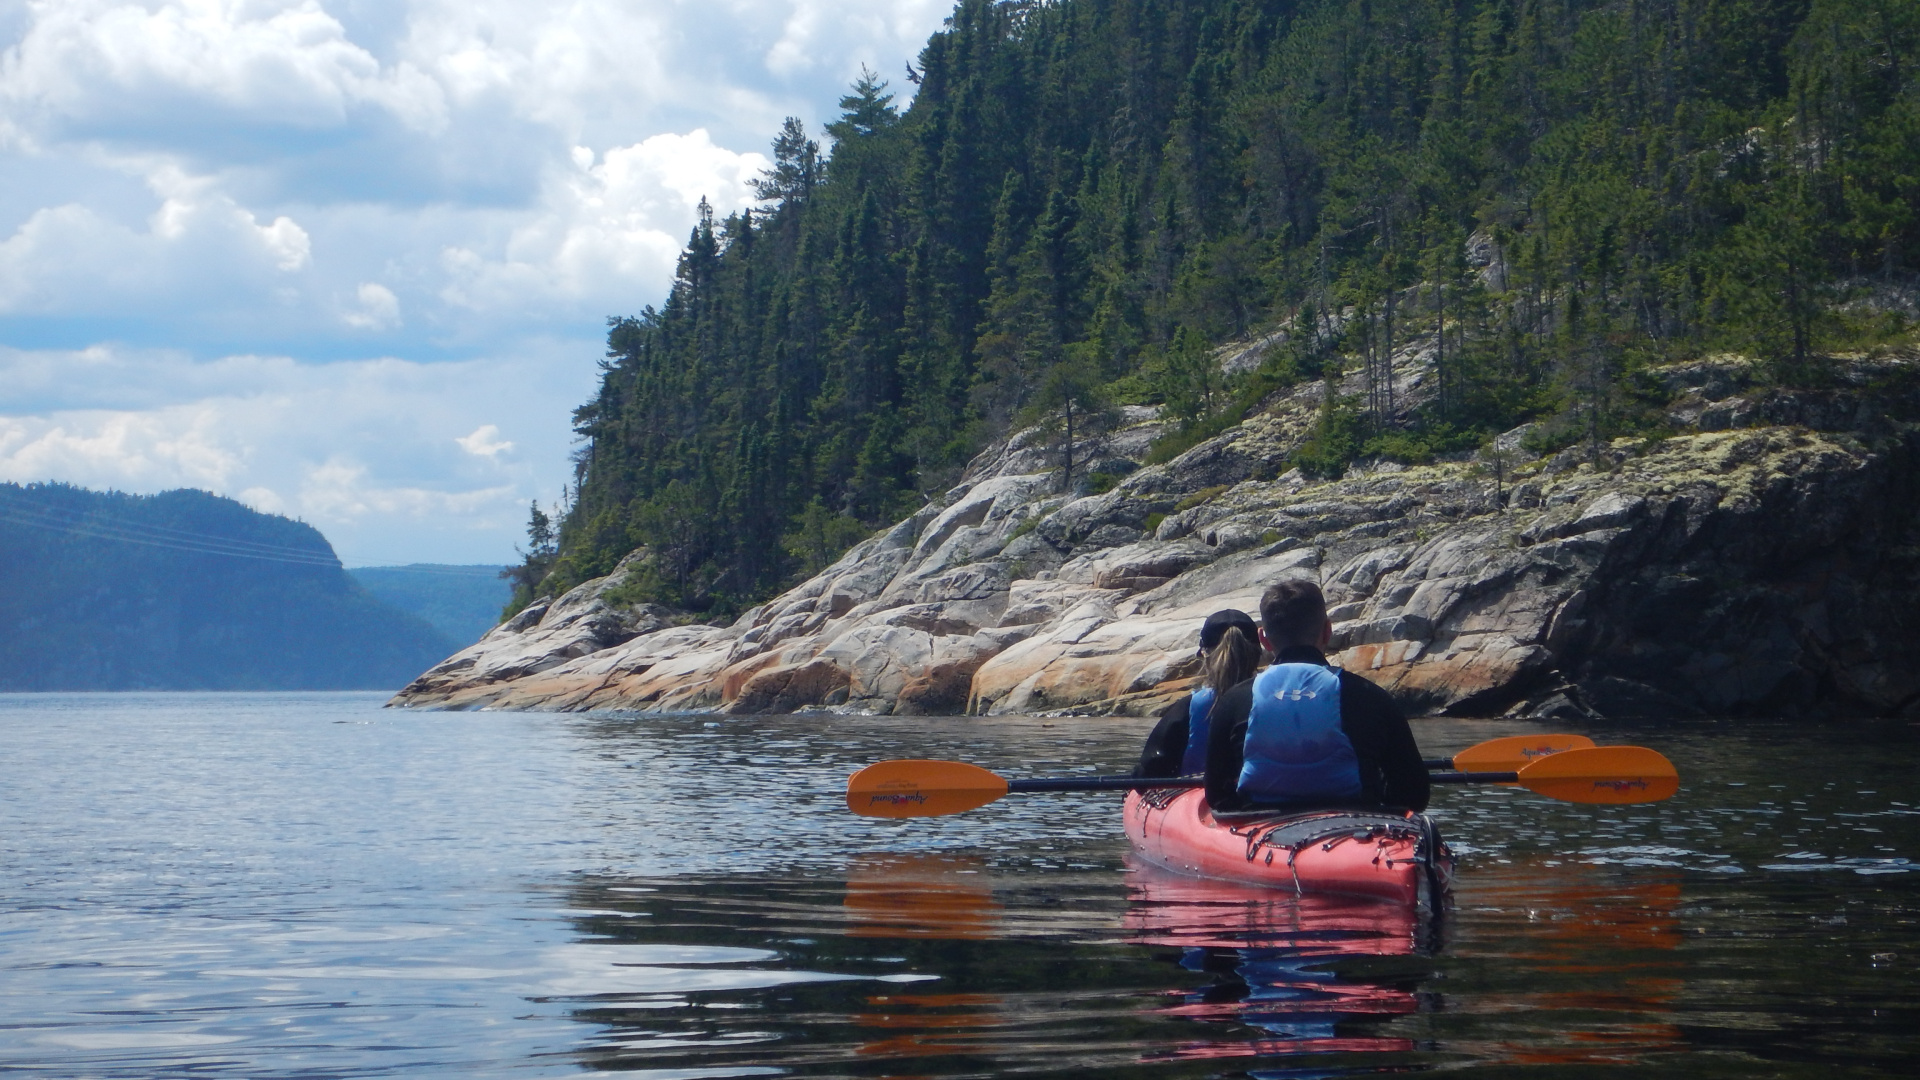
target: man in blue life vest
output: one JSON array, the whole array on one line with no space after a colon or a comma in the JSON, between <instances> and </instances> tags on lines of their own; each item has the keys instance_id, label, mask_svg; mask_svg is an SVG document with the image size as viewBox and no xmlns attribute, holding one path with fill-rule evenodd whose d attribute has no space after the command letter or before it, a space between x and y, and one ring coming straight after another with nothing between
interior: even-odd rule
<instances>
[{"instance_id":1,"label":"man in blue life vest","mask_svg":"<svg viewBox=\"0 0 1920 1080\"><path fill-rule=\"evenodd\" d=\"M1205 774L1207 802L1215 812L1226 813L1276 807L1398 807L1419 811L1428 806L1430 782L1406 718L1385 691L1360 676L1330 667L1324 653L1333 635L1322 592L1315 582L1296 578L1275 584L1262 596L1260 637L1275 659L1273 665L1223 694L1212 710Z\"/></svg>"}]
</instances>

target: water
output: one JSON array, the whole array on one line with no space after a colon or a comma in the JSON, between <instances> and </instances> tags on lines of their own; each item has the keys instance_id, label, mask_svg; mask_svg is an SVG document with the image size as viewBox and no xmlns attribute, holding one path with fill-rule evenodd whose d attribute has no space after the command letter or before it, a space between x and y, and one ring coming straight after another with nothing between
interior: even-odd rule
<instances>
[{"instance_id":1,"label":"water","mask_svg":"<svg viewBox=\"0 0 1920 1080\"><path fill-rule=\"evenodd\" d=\"M1289 897L1168 876L1130 865L1113 796L1017 796L959 818L894 822L848 816L838 792L853 767L887 756L960 757L1023 776L1120 770L1146 724L1103 720L631 717L388 712L377 695L25 695L0 697L0 1071L71 1077L720 1076L933 1076L1306 1077L1469 1067L1474 1075L1586 1075L1621 1064L1703 1076L1909 1076L1920 1058L1920 779L1909 725L1706 724L1587 732L1603 742L1649 742L1676 760L1685 785L1675 801L1651 807L1579 807L1490 786L1440 791L1436 812L1462 856L1454 910L1435 925L1390 906ZM1415 730L1431 754L1523 729L1494 723L1422 722Z\"/></svg>"}]
</instances>

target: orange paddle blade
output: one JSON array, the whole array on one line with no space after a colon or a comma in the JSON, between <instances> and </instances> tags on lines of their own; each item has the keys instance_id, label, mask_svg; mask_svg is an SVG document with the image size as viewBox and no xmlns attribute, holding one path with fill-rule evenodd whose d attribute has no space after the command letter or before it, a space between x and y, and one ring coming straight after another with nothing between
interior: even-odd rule
<instances>
[{"instance_id":1,"label":"orange paddle blade","mask_svg":"<svg viewBox=\"0 0 1920 1080\"><path fill-rule=\"evenodd\" d=\"M1504 737L1483 742L1460 752L1452 758L1452 768L1465 772L1490 772L1519 771L1540 758L1567 751L1595 747L1593 740L1585 736L1565 734L1543 734Z\"/></svg>"},{"instance_id":2,"label":"orange paddle blade","mask_svg":"<svg viewBox=\"0 0 1920 1080\"><path fill-rule=\"evenodd\" d=\"M1518 771L1518 784L1536 793L1569 802L1600 804L1632 804L1662 801L1675 794L1680 784L1676 768L1662 755L1645 747L1613 746L1567 750L1540 758Z\"/></svg>"},{"instance_id":3,"label":"orange paddle blade","mask_svg":"<svg viewBox=\"0 0 1920 1080\"><path fill-rule=\"evenodd\" d=\"M899 818L933 816L963 812L995 801L1008 793L1007 780L985 769L961 762L917 759L883 761L867 766L849 777L846 803L852 812L865 816Z\"/></svg>"}]
</instances>

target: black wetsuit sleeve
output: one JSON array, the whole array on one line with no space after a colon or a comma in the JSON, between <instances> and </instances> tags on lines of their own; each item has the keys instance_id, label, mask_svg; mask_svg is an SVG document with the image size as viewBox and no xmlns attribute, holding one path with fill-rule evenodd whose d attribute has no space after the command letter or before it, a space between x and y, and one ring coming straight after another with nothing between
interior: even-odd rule
<instances>
[{"instance_id":1,"label":"black wetsuit sleeve","mask_svg":"<svg viewBox=\"0 0 1920 1080\"><path fill-rule=\"evenodd\" d=\"M1159 720L1147 738L1139 761L1132 776L1157 778L1177 776L1184 757L1189 735L1189 707L1192 695L1187 695L1169 705L1162 713Z\"/></svg>"},{"instance_id":2,"label":"black wetsuit sleeve","mask_svg":"<svg viewBox=\"0 0 1920 1080\"><path fill-rule=\"evenodd\" d=\"M1426 809L1430 796L1430 780L1407 720L1387 692L1359 675L1341 672L1342 726L1354 748L1363 772L1362 783L1381 804L1419 811Z\"/></svg>"},{"instance_id":3,"label":"black wetsuit sleeve","mask_svg":"<svg viewBox=\"0 0 1920 1080\"><path fill-rule=\"evenodd\" d=\"M1242 801L1238 792L1238 782L1243 763L1245 736L1252 698L1252 680L1247 680L1230 689L1215 702L1209 722L1209 738L1205 777L1205 788L1208 805L1215 810L1224 812L1240 808Z\"/></svg>"}]
</instances>

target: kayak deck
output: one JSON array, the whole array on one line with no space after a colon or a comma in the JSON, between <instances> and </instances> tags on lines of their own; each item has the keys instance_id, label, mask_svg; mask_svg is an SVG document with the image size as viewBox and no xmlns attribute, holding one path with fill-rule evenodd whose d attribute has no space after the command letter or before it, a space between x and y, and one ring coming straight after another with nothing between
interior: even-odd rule
<instances>
[{"instance_id":1,"label":"kayak deck","mask_svg":"<svg viewBox=\"0 0 1920 1080\"><path fill-rule=\"evenodd\" d=\"M1446 891L1453 860L1430 820L1421 814L1387 811L1335 810L1241 814L1215 818L1199 789L1145 789L1128 794L1124 811L1127 836L1143 859L1162 868L1192 876L1250 883L1300 894L1317 893L1373 897L1408 904L1437 900Z\"/></svg>"}]
</instances>

